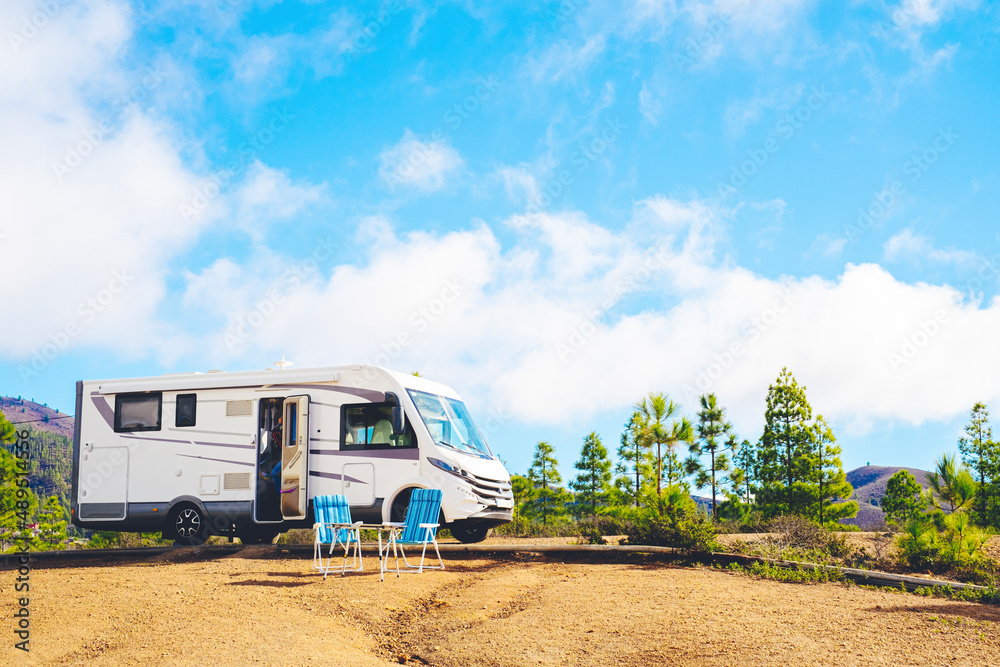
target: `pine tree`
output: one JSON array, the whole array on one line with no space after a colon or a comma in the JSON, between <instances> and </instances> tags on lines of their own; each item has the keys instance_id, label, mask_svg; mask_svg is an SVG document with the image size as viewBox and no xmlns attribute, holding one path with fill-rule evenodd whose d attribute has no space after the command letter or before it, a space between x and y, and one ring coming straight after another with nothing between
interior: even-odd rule
<instances>
[{"instance_id":1,"label":"pine tree","mask_svg":"<svg viewBox=\"0 0 1000 667\"><path fill-rule=\"evenodd\" d=\"M810 502L808 479L811 468L809 458L812 448L811 409L805 397L805 388L800 386L787 368L783 368L775 383L769 386L766 402L765 425L758 450L760 485L758 501L767 516L805 512Z\"/></svg>"},{"instance_id":2,"label":"pine tree","mask_svg":"<svg viewBox=\"0 0 1000 667\"><path fill-rule=\"evenodd\" d=\"M810 517L823 523L857 515L857 504L852 501L836 501L850 497L852 490L842 469L839 447L835 446L835 437L821 415L812 421L812 409L806 398L805 387L799 385L787 368L783 368L775 383L769 387L765 413L765 428L754 457L757 466L755 472L758 478L757 501L766 516L797 514Z\"/></svg>"},{"instance_id":3,"label":"pine tree","mask_svg":"<svg viewBox=\"0 0 1000 667\"><path fill-rule=\"evenodd\" d=\"M521 475L513 474L511 477L512 493L514 498L513 519L516 521L523 507L534 499L534 486L532 481L527 477Z\"/></svg>"},{"instance_id":4,"label":"pine tree","mask_svg":"<svg viewBox=\"0 0 1000 667\"><path fill-rule=\"evenodd\" d=\"M982 403L977 402L972 408L969 423L965 428L966 437L959 439L958 444L964 462L978 482L977 497L977 510L981 522L985 524L992 523L989 510L993 504L989 500L995 495L1000 467L1000 444L993 442L987 407Z\"/></svg>"},{"instance_id":5,"label":"pine tree","mask_svg":"<svg viewBox=\"0 0 1000 667\"><path fill-rule=\"evenodd\" d=\"M816 418L813 428L814 453L813 480L817 488L817 511L813 516L822 525L828 522L835 522L843 518L856 516L859 507L855 501L846 500L852 495L853 489L846 479L840 459L841 449L835 445L835 437L821 414Z\"/></svg>"},{"instance_id":6,"label":"pine tree","mask_svg":"<svg viewBox=\"0 0 1000 667\"><path fill-rule=\"evenodd\" d=\"M697 475L695 484L699 487L710 486L712 491L712 505L713 519L718 522L718 512L717 493L720 480L716 475L730 471L730 464L727 452L731 454L736 447L736 440L732 432L732 424L725 420L725 410L718 405L715 393L700 396L701 409L698 414L697 439L693 440L689 448L692 456L691 464L688 469L692 473ZM707 466L700 461L700 457L707 454L710 462Z\"/></svg>"},{"instance_id":7,"label":"pine tree","mask_svg":"<svg viewBox=\"0 0 1000 667\"><path fill-rule=\"evenodd\" d=\"M753 486L758 483L756 449L749 440L744 439L734 454L733 458L734 468L730 478L734 484L734 492L748 508L753 502Z\"/></svg>"},{"instance_id":8,"label":"pine tree","mask_svg":"<svg viewBox=\"0 0 1000 667\"><path fill-rule=\"evenodd\" d=\"M625 504L634 504L636 508L640 507L640 502L652 473L651 457L647 441L640 436L639 430L640 416L638 412L633 412L620 438L620 445L617 451L618 462L615 471L618 476L615 481L615 487Z\"/></svg>"},{"instance_id":9,"label":"pine tree","mask_svg":"<svg viewBox=\"0 0 1000 667\"><path fill-rule=\"evenodd\" d=\"M607 503L609 489L611 478L611 464L607 450L603 445L597 432L593 432L584 439L580 460L576 462L575 468L582 472L569 484L577 493L577 502L581 512L596 516L598 508Z\"/></svg>"},{"instance_id":10,"label":"pine tree","mask_svg":"<svg viewBox=\"0 0 1000 667\"><path fill-rule=\"evenodd\" d=\"M655 444L655 475L657 496L663 492L663 464L665 459L669 467L667 474L668 479L674 479L679 472L679 461L676 456L664 458L664 446L670 454L676 446L682 443L690 442L693 437L693 431L688 418L674 419L669 425L666 421L679 414L680 407L661 393L651 393L640 401L635 407L638 418L636 423L638 436L650 450Z\"/></svg>"},{"instance_id":11,"label":"pine tree","mask_svg":"<svg viewBox=\"0 0 1000 667\"><path fill-rule=\"evenodd\" d=\"M922 488L913 475L905 470L899 470L888 480L885 493L881 501L881 506L888 519L897 525L902 526L918 516L924 504L922 496Z\"/></svg>"},{"instance_id":12,"label":"pine tree","mask_svg":"<svg viewBox=\"0 0 1000 667\"><path fill-rule=\"evenodd\" d=\"M965 510L973 501L976 489L976 483L968 470L956 462L956 457L944 454L935 464L935 469L929 476L927 480L934 501L942 510L946 509L950 513Z\"/></svg>"},{"instance_id":13,"label":"pine tree","mask_svg":"<svg viewBox=\"0 0 1000 667\"><path fill-rule=\"evenodd\" d=\"M555 485L559 484L562 480L557 468L559 462L555 459L553 446L544 441L539 441L536 446L531 467L528 471L528 476L533 482L535 489L535 497L532 504L533 513L542 517L543 524L547 524L550 517L561 513L565 493Z\"/></svg>"},{"instance_id":14,"label":"pine tree","mask_svg":"<svg viewBox=\"0 0 1000 667\"><path fill-rule=\"evenodd\" d=\"M52 495L45 502L38 514L39 533L38 542L50 551L53 547L58 547L67 536L67 526L66 513L57 496Z\"/></svg>"}]
</instances>

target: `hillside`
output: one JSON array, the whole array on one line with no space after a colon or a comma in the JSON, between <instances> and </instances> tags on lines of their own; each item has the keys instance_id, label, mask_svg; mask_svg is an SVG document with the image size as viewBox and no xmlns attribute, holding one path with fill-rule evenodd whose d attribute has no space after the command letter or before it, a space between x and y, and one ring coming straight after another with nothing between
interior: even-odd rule
<instances>
[{"instance_id":1,"label":"hillside","mask_svg":"<svg viewBox=\"0 0 1000 667\"><path fill-rule=\"evenodd\" d=\"M64 508L69 508L69 497L71 493L73 418L49 407L22 398L0 397L0 408L7 419L13 423L18 431L27 430L29 447L29 486L42 500L55 494ZM9 445L7 450L12 450L13 445Z\"/></svg>"},{"instance_id":2,"label":"hillside","mask_svg":"<svg viewBox=\"0 0 1000 667\"><path fill-rule=\"evenodd\" d=\"M847 481L855 488L851 498L859 503L859 511L857 517L843 520L843 523L857 525L864 527L883 524L885 517L880 505L889 479L900 470L907 470L913 475L921 486L926 489L928 472L917 468L885 466L874 466L868 465L846 472Z\"/></svg>"},{"instance_id":3,"label":"hillside","mask_svg":"<svg viewBox=\"0 0 1000 667\"><path fill-rule=\"evenodd\" d=\"M0 410L8 420L14 423L16 427L27 426L36 431L43 431L72 439L73 435L74 422L73 417L44 405L40 404L18 397L0 397Z\"/></svg>"}]
</instances>

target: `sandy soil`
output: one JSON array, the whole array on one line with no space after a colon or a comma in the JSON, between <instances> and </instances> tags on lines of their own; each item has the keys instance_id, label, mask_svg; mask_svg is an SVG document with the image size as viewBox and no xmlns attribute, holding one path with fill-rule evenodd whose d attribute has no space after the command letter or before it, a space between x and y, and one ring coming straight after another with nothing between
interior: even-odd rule
<instances>
[{"instance_id":1,"label":"sandy soil","mask_svg":"<svg viewBox=\"0 0 1000 667\"><path fill-rule=\"evenodd\" d=\"M377 559L366 559L366 572L326 580L312 571L310 559L277 556L269 547L250 547L236 555L215 558L186 550L126 564L34 569L31 575L31 656L13 649L11 616L15 603L12 587L4 584L0 612L5 619L0 665L204 665L301 664L348 665L429 664L448 667L463 665L925 665L1000 665L1000 608L835 585L784 584L706 569L689 569L647 564L564 564L538 555L506 560L446 559L447 570L379 580Z\"/></svg>"}]
</instances>

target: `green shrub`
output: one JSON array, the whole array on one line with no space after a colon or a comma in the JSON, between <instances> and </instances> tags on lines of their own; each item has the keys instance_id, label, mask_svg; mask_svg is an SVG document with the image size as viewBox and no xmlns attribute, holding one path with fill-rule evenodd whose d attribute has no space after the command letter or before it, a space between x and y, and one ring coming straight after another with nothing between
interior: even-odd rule
<instances>
[{"instance_id":1,"label":"green shrub","mask_svg":"<svg viewBox=\"0 0 1000 667\"><path fill-rule=\"evenodd\" d=\"M674 485L664 490L663 494L657 501L658 511L649 513L628 527L626 545L670 546L692 551L708 552L722 549L715 540L716 528L708 516L700 511L686 490Z\"/></svg>"},{"instance_id":2,"label":"green shrub","mask_svg":"<svg viewBox=\"0 0 1000 667\"><path fill-rule=\"evenodd\" d=\"M977 565L983 561L981 548L991 535L990 531L974 526L966 512L956 512L948 515L938 512L931 515L922 515L907 522L899 538L899 554L901 561L913 568L941 571L956 570L970 570L975 572Z\"/></svg>"},{"instance_id":3,"label":"green shrub","mask_svg":"<svg viewBox=\"0 0 1000 667\"><path fill-rule=\"evenodd\" d=\"M578 524L564 518L558 521L551 520L546 524L539 521L535 521L523 516L519 516L511 522L493 529L493 536L528 538L537 537L557 537L580 536L580 529Z\"/></svg>"}]
</instances>

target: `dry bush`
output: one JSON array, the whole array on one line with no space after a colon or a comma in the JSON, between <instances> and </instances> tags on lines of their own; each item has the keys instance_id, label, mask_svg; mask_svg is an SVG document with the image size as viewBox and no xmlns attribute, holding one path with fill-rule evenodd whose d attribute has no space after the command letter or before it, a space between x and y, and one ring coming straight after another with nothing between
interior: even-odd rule
<instances>
[{"instance_id":1,"label":"dry bush","mask_svg":"<svg viewBox=\"0 0 1000 667\"><path fill-rule=\"evenodd\" d=\"M788 547L799 549L825 549L830 541L829 534L818 525L803 517L795 515L786 515L774 518L767 526L767 532L775 534L773 539L776 545L783 548Z\"/></svg>"},{"instance_id":2,"label":"dry bush","mask_svg":"<svg viewBox=\"0 0 1000 667\"><path fill-rule=\"evenodd\" d=\"M314 531L311 529L302 528L300 529L292 529L279 536L276 544L312 544L314 541Z\"/></svg>"}]
</instances>

